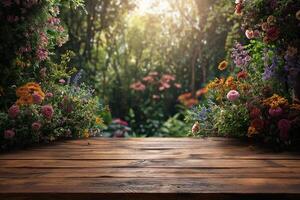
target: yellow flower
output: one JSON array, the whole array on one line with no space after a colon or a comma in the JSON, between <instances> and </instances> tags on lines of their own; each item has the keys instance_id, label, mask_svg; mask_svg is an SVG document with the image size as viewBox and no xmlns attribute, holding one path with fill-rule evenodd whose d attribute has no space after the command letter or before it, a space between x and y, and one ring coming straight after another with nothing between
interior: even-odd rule
<instances>
[{"instance_id":1,"label":"yellow flower","mask_svg":"<svg viewBox=\"0 0 300 200\"><path fill-rule=\"evenodd\" d=\"M280 106L287 106L288 104L288 100L283 97L280 96L276 94L273 95L273 96L264 100L263 99L263 104L266 106L268 106L272 108L276 108Z\"/></svg>"},{"instance_id":2,"label":"yellow flower","mask_svg":"<svg viewBox=\"0 0 300 200\"><path fill-rule=\"evenodd\" d=\"M253 127L251 125L248 129L248 137L252 137L256 134L258 134L257 130Z\"/></svg>"},{"instance_id":3,"label":"yellow flower","mask_svg":"<svg viewBox=\"0 0 300 200\"><path fill-rule=\"evenodd\" d=\"M89 135L89 130L87 129L85 129L83 133L83 137L85 138L89 138L90 134Z\"/></svg>"},{"instance_id":4,"label":"yellow flower","mask_svg":"<svg viewBox=\"0 0 300 200\"><path fill-rule=\"evenodd\" d=\"M95 122L97 125L102 125L103 123L103 119L99 117L96 117Z\"/></svg>"},{"instance_id":5,"label":"yellow flower","mask_svg":"<svg viewBox=\"0 0 300 200\"><path fill-rule=\"evenodd\" d=\"M224 60L225 61L223 61L218 65L218 69L222 71L226 69L228 65L228 62Z\"/></svg>"}]
</instances>

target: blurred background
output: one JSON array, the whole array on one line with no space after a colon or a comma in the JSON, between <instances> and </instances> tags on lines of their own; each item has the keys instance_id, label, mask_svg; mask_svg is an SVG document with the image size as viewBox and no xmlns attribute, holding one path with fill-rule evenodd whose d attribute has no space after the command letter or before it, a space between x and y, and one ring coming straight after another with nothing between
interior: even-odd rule
<instances>
[{"instance_id":1,"label":"blurred background","mask_svg":"<svg viewBox=\"0 0 300 200\"><path fill-rule=\"evenodd\" d=\"M134 136L186 136L191 125L184 122L184 111L201 101L201 96L205 91L204 87L206 82L213 77L217 76L219 72L216 66L226 57L226 50L230 49L236 39L241 40L239 32L239 26L238 21L234 15L234 2L225 0L86 0L84 8L74 10L72 5L66 5L61 9L60 17L69 34L68 42L56 50L58 56L67 50L72 50L76 56L71 60L71 64L77 68L80 73L72 77L80 77L80 82L84 82L95 89L95 94L101 98L109 107L113 118L117 125L126 125L125 129L114 134L124 135L124 131L128 134Z\"/></svg>"}]
</instances>

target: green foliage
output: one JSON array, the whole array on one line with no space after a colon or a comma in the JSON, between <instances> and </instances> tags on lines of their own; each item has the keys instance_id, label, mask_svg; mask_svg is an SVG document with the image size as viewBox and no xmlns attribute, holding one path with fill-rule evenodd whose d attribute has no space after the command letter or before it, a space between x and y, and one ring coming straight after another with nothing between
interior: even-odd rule
<instances>
[{"instance_id":1,"label":"green foliage","mask_svg":"<svg viewBox=\"0 0 300 200\"><path fill-rule=\"evenodd\" d=\"M226 136L241 137L245 137L247 133L245 130L247 130L249 126L250 119L249 118L249 112L247 108L242 104L238 105L230 105L230 104L220 108L218 107L219 108L213 110L213 121L215 122L214 127L219 137L220 136Z\"/></svg>"}]
</instances>

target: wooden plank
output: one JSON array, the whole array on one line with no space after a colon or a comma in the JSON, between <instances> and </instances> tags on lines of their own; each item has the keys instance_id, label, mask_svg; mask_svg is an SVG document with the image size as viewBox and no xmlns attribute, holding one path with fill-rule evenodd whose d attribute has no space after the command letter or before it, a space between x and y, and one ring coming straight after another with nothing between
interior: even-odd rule
<instances>
[{"instance_id":1,"label":"wooden plank","mask_svg":"<svg viewBox=\"0 0 300 200\"><path fill-rule=\"evenodd\" d=\"M244 199L249 197L266 199L272 197L272 199L300 199L300 155L296 153L274 153L269 150L250 146L246 143L237 140L225 138L207 138L203 139L179 138L155 138L111 139L96 138L84 140L74 140L63 142L59 142L55 145L37 146L33 148L21 151L15 151L0 155L0 199L123 199L210 199Z\"/></svg>"},{"instance_id":2,"label":"wooden plank","mask_svg":"<svg viewBox=\"0 0 300 200\"><path fill-rule=\"evenodd\" d=\"M251 168L274 167L281 167L300 168L300 160L242 160L220 159L211 159L207 160L195 159L176 159L154 160L89 160L67 160L69 159L61 160L57 160L51 159L53 160L0 160L0 167L13 168L33 168L31 167L40 168L78 168L82 167L84 168L119 167L148 167L159 168L163 167L170 168L230 168Z\"/></svg>"},{"instance_id":3,"label":"wooden plank","mask_svg":"<svg viewBox=\"0 0 300 200\"><path fill-rule=\"evenodd\" d=\"M8 178L0 178L0 193L104 193L149 193L153 192L158 193L235 193L285 193L300 194L300 179L280 178L211 178L180 178L176 179L172 178L161 178L153 178L85 178L16 178L12 179Z\"/></svg>"},{"instance_id":4,"label":"wooden plank","mask_svg":"<svg viewBox=\"0 0 300 200\"><path fill-rule=\"evenodd\" d=\"M71 169L61 168L55 168L51 169L43 168L18 168L17 170L14 168L0 168L0 178L33 178L37 177L54 178L59 178L63 177L68 178L158 178L162 177L167 178L178 178L180 173L180 178L250 178L294 178L300 179L300 168L268 168L261 168L257 170L253 170L252 168L230 169L215 169L205 168L193 169L171 168L75 168Z\"/></svg>"}]
</instances>

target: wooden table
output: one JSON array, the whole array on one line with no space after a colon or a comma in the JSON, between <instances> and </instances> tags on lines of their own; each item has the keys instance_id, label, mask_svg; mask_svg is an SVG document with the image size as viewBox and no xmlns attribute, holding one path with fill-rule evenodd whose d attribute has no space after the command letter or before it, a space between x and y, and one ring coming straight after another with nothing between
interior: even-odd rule
<instances>
[{"instance_id":1,"label":"wooden table","mask_svg":"<svg viewBox=\"0 0 300 200\"><path fill-rule=\"evenodd\" d=\"M234 139L214 138L201 139L181 138L147 138L125 139L108 139L96 138L94 139L59 142L54 145L50 145L12 152L0 155L0 199L89 199L116 199L120 200L149 199L153 200L160 199L233 199L266 199L267 195L273 199L300 199L300 155L288 153L275 153L254 147Z\"/></svg>"}]
</instances>

